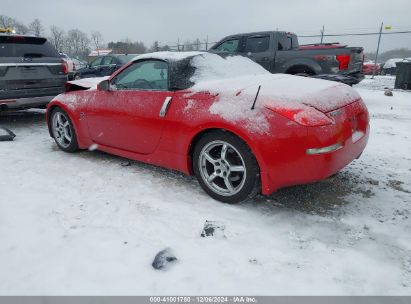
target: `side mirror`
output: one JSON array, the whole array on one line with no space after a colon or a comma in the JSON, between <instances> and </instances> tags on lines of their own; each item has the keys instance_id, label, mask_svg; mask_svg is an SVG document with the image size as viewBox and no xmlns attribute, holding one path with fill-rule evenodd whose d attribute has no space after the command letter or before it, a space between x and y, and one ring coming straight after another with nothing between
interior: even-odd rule
<instances>
[{"instance_id":1,"label":"side mirror","mask_svg":"<svg viewBox=\"0 0 411 304\"><path fill-rule=\"evenodd\" d=\"M99 83L97 87L99 91L109 91L110 86L109 82L110 81L106 79Z\"/></svg>"}]
</instances>

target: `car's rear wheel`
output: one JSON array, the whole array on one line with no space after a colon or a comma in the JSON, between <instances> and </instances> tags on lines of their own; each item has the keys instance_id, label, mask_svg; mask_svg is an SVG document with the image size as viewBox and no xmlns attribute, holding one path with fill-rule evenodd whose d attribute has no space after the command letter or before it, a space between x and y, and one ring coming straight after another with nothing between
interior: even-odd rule
<instances>
[{"instance_id":1,"label":"car's rear wheel","mask_svg":"<svg viewBox=\"0 0 411 304\"><path fill-rule=\"evenodd\" d=\"M250 148L239 138L228 132L220 131L205 134L198 142L194 148L193 159L193 166L194 172L202 188L212 197L217 200L227 203L238 203L253 198L260 190L260 176L258 164Z\"/></svg>"},{"instance_id":2,"label":"car's rear wheel","mask_svg":"<svg viewBox=\"0 0 411 304\"><path fill-rule=\"evenodd\" d=\"M72 123L68 115L65 111L60 108L55 108L52 112L50 118L50 124L52 132L52 135L60 149L66 152L74 152L78 150L78 146L77 137Z\"/></svg>"}]
</instances>

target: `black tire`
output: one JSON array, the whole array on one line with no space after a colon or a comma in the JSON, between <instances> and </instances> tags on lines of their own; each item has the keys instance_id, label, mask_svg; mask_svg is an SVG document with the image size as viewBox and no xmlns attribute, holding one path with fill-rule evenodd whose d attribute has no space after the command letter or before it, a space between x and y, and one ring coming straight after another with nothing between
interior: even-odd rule
<instances>
[{"instance_id":1,"label":"black tire","mask_svg":"<svg viewBox=\"0 0 411 304\"><path fill-rule=\"evenodd\" d=\"M307 73L303 72L299 72L301 73L296 73L293 75L297 76L306 77L310 77L311 75Z\"/></svg>"},{"instance_id":2,"label":"black tire","mask_svg":"<svg viewBox=\"0 0 411 304\"><path fill-rule=\"evenodd\" d=\"M207 193L213 198L224 203L234 204L246 201L251 199L257 195L261 190L260 173L258 163L251 150L245 142L231 133L226 131L213 131L202 136L195 146L193 154L193 170L197 179L204 190ZM207 166L211 167L211 171L215 170L210 176L217 172L215 164L211 163L205 165L202 162L205 149L213 145L218 145L222 143L226 143L228 147L227 153L225 159L226 168L239 167L245 168L245 171L241 173L228 171L227 175L215 177L216 182L211 183L215 185L219 182L224 185L225 178L230 179L235 178L239 179L243 178L237 187L237 192L232 194L225 194L223 195L216 190L212 188L206 180L204 170L207 170ZM240 166L233 164L235 160L229 160L230 153L236 157L237 153L240 157L235 158L239 161ZM231 177L232 174L237 174L238 176ZM210 155L213 150L210 150ZM221 179L221 181L216 180ZM230 181L232 187L233 185Z\"/></svg>"},{"instance_id":3,"label":"black tire","mask_svg":"<svg viewBox=\"0 0 411 304\"><path fill-rule=\"evenodd\" d=\"M49 125L51 129L51 134L59 148L64 151L69 153L73 153L79 149L78 145L77 138L74 127L70 118L68 114L61 108L57 107L52 110L49 120ZM68 124L66 128L69 133L71 139L69 142L66 138L66 144L58 139L60 130L58 132L53 120L56 119L59 115L63 117Z\"/></svg>"}]
</instances>

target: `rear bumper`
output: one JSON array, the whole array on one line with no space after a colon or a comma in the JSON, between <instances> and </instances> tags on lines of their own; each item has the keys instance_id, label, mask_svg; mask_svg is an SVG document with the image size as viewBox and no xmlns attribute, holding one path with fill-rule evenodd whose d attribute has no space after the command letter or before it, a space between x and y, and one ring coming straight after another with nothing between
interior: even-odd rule
<instances>
[{"instance_id":1,"label":"rear bumper","mask_svg":"<svg viewBox=\"0 0 411 304\"><path fill-rule=\"evenodd\" d=\"M367 144L369 135L369 128L368 126L366 132L362 134L361 138L350 137L343 143L342 147L330 152L310 155L301 153L300 157L296 158L292 161L280 165L276 164L268 167L268 171L266 177L265 187L263 187L262 192L266 196L281 188L296 185L312 183L323 180L335 174L345 167L361 155Z\"/></svg>"},{"instance_id":2,"label":"rear bumper","mask_svg":"<svg viewBox=\"0 0 411 304\"><path fill-rule=\"evenodd\" d=\"M56 96L64 92L65 90L65 82L61 84L61 86L25 89L7 90L0 92L0 107L2 110L9 109L17 109L35 107L39 106L43 106L47 104Z\"/></svg>"},{"instance_id":3,"label":"rear bumper","mask_svg":"<svg viewBox=\"0 0 411 304\"><path fill-rule=\"evenodd\" d=\"M325 179L335 174L361 155L367 144L370 130L368 112L361 99L338 109L325 114L333 119L334 123L321 126L305 127L289 124L288 129L292 128L288 134L260 144L258 156L261 170L262 186L263 194L268 195L280 188L294 185L312 183Z\"/></svg>"},{"instance_id":4,"label":"rear bumper","mask_svg":"<svg viewBox=\"0 0 411 304\"><path fill-rule=\"evenodd\" d=\"M0 100L0 109L2 110L15 109L21 109L35 107L47 105L55 96L55 95L51 96L47 96L35 97L25 98Z\"/></svg>"}]
</instances>

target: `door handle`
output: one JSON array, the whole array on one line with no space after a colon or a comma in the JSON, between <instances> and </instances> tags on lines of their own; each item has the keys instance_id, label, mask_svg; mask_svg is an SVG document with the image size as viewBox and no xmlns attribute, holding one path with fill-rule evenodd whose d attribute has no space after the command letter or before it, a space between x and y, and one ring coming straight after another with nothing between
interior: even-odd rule
<instances>
[{"instance_id":1,"label":"door handle","mask_svg":"<svg viewBox=\"0 0 411 304\"><path fill-rule=\"evenodd\" d=\"M172 97L171 96L167 96L164 101L159 113L159 117L164 117L166 114L170 103L172 99Z\"/></svg>"}]
</instances>

